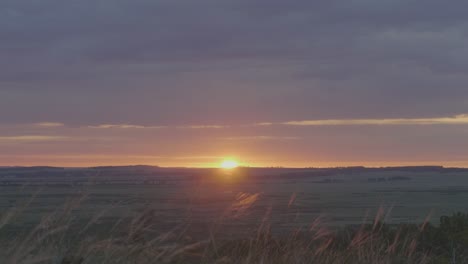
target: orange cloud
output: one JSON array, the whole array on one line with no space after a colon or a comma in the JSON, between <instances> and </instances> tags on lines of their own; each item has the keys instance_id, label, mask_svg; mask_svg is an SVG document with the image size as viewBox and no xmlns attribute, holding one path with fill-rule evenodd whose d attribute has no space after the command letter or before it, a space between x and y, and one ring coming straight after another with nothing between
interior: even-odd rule
<instances>
[{"instance_id":1,"label":"orange cloud","mask_svg":"<svg viewBox=\"0 0 468 264\"><path fill-rule=\"evenodd\" d=\"M334 126L357 125L463 125L468 124L468 114L463 114L450 117L419 118L408 118L386 119L339 119L317 120L313 120L291 121L279 123L261 123L258 125L280 125L303 126Z\"/></svg>"},{"instance_id":2,"label":"orange cloud","mask_svg":"<svg viewBox=\"0 0 468 264\"><path fill-rule=\"evenodd\" d=\"M55 122L39 122L41 123L36 123L33 125L40 127L61 127L65 125L63 123Z\"/></svg>"},{"instance_id":3,"label":"orange cloud","mask_svg":"<svg viewBox=\"0 0 468 264\"><path fill-rule=\"evenodd\" d=\"M115 129L113 128L120 129L154 129L165 128L165 126L144 126L140 125L124 124L101 124L103 125L92 126L88 126L89 128L104 129Z\"/></svg>"},{"instance_id":4,"label":"orange cloud","mask_svg":"<svg viewBox=\"0 0 468 264\"><path fill-rule=\"evenodd\" d=\"M221 138L219 139L236 141L238 140L241 141L261 141L280 140L298 140L301 138L297 137L279 136L242 136L238 137L229 137Z\"/></svg>"},{"instance_id":5,"label":"orange cloud","mask_svg":"<svg viewBox=\"0 0 468 264\"><path fill-rule=\"evenodd\" d=\"M64 136L54 136L34 135L22 135L20 136L0 136L0 143L19 143L40 142L61 141L71 140L72 138Z\"/></svg>"}]
</instances>

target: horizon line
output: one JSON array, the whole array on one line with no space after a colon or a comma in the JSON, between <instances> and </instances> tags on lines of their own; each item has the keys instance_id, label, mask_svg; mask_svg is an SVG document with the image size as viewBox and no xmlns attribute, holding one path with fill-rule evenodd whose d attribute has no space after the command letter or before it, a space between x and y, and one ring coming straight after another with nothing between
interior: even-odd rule
<instances>
[{"instance_id":1,"label":"horizon line","mask_svg":"<svg viewBox=\"0 0 468 264\"><path fill-rule=\"evenodd\" d=\"M261 169L327 169L350 168L363 168L368 169L391 168L423 168L436 167L446 169L468 169L468 167L458 166L453 167L441 165L403 165L381 166L367 166L363 165L347 166L334 166L324 167L302 166L298 167L290 166L252 166L243 165L236 167L242 169L242 168ZM0 165L0 169L5 168L52 168L75 169L97 168L104 167L113 167L117 168L122 167L151 167L169 169L173 168L174 169L180 168L191 169L223 169L216 166L165 166L142 164L128 164L126 165L109 165L87 166L62 166L40 165L5 165Z\"/></svg>"}]
</instances>

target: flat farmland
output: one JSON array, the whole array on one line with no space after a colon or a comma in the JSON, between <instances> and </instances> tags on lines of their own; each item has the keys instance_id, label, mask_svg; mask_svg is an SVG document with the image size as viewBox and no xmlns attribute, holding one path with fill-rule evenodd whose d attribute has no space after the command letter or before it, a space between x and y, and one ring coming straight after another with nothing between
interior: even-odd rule
<instances>
[{"instance_id":1,"label":"flat farmland","mask_svg":"<svg viewBox=\"0 0 468 264\"><path fill-rule=\"evenodd\" d=\"M73 206L72 215L75 221L87 221L96 217L98 223L109 223L130 218L148 210L154 212L159 227L165 230L179 225L190 224L195 232L203 233L203 230L221 222L237 235L248 232L267 220L275 232L282 233L301 228L306 228L319 218L328 226L358 225L364 222L372 222L375 216L383 212L386 223L417 223L428 219L436 223L440 216L458 212L466 212L468 207L468 175L464 172L432 172L379 171L306 177L302 176L272 174L270 177L263 177L246 172L239 176L234 172L229 174L207 172L206 176L199 174L193 178L186 176L174 181L148 181L149 176L129 175L135 182L130 183L112 182L79 184L60 184L38 185L24 180L24 184L5 185L0 187L0 207L2 212L16 211L15 220L7 226L16 230L37 224L43 217L67 206ZM172 176L159 176L167 180Z\"/></svg>"}]
</instances>

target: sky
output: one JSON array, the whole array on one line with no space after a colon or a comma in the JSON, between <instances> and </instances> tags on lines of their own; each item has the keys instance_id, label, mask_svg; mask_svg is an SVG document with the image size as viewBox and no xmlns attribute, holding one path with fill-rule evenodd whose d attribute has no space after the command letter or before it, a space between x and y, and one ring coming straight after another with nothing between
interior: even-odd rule
<instances>
[{"instance_id":1,"label":"sky","mask_svg":"<svg viewBox=\"0 0 468 264\"><path fill-rule=\"evenodd\" d=\"M468 28L468 1L410 0L195 0L1 0L0 9L0 166L21 165L85 166L143 164L166 166L213 166L228 158L249 166L283 166L292 167L434 165L468 167Z\"/></svg>"}]
</instances>

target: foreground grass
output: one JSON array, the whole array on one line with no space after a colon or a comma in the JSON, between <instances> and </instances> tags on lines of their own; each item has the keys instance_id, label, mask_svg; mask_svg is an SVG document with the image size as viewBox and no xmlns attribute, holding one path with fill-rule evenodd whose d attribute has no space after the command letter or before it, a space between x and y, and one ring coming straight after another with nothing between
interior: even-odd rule
<instances>
[{"instance_id":1,"label":"foreground grass","mask_svg":"<svg viewBox=\"0 0 468 264\"><path fill-rule=\"evenodd\" d=\"M288 235L274 235L266 217L249 236L241 238L230 238L224 231L224 223L229 220L229 212L216 220L203 238L193 238L190 231L196 228L190 223L174 225L171 230L161 230L157 223L157 212L149 208L138 214L128 218L109 222L102 221L105 212L94 216L86 221L78 221L73 213L87 197L83 196L72 200L51 214L44 215L37 225L16 230L11 230L11 225L20 217L24 207L29 206L29 202L0 214L0 240L5 241L0 250L1 263L10 264L23 263L27 264L38 263L74 264L121 263L262 263L269 264L294 263L360 263L364 264L385 263L414 263L443 264L468 263L468 215L459 213L449 217L441 217L439 225L435 226L425 221L419 225L415 224L388 225L383 222L383 213L380 209L372 223L338 229L329 229L323 219L318 218L308 226L297 230ZM248 210L248 206L257 199L253 196L242 196L239 202L234 205L236 214L243 210Z\"/></svg>"}]
</instances>

